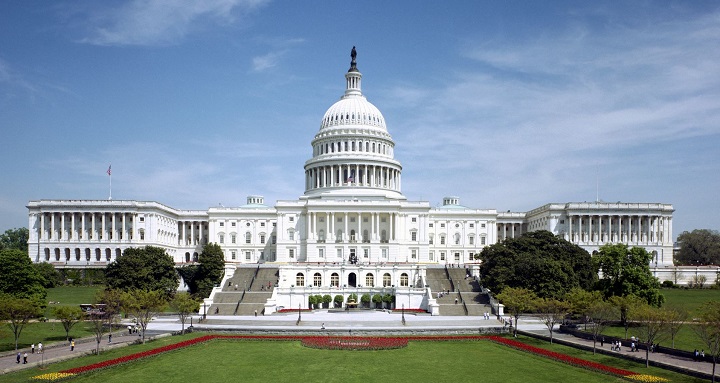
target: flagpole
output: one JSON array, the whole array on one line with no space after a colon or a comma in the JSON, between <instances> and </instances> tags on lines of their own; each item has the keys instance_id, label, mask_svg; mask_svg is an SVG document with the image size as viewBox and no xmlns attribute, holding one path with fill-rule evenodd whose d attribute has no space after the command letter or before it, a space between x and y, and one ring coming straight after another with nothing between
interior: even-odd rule
<instances>
[{"instance_id":1,"label":"flagpole","mask_svg":"<svg viewBox=\"0 0 720 383\"><path fill-rule=\"evenodd\" d=\"M107 173L109 176L109 200L112 200L112 178L111 163L107 171Z\"/></svg>"}]
</instances>

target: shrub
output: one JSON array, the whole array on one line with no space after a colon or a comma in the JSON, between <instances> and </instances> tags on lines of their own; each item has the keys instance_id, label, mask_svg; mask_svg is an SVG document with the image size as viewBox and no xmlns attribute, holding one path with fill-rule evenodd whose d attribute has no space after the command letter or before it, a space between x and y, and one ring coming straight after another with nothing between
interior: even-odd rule
<instances>
[{"instance_id":1,"label":"shrub","mask_svg":"<svg viewBox=\"0 0 720 383\"><path fill-rule=\"evenodd\" d=\"M333 300L336 306L339 307L342 305L343 301L344 300L342 295L336 295Z\"/></svg>"},{"instance_id":2,"label":"shrub","mask_svg":"<svg viewBox=\"0 0 720 383\"><path fill-rule=\"evenodd\" d=\"M673 281L667 280L666 280L662 282L662 287L665 288L674 288L674 284Z\"/></svg>"}]
</instances>

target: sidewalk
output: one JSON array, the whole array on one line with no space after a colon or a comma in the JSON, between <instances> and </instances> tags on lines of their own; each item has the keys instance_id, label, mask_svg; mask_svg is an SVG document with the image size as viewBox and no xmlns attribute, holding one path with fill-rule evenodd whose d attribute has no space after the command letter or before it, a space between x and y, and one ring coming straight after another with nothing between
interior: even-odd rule
<instances>
[{"instance_id":1,"label":"sidewalk","mask_svg":"<svg viewBox=\"0 0 720 383\"><path fill-rule=\"evenodd\" d=\"M658 352L649 354L649 361L651 365L702 378L710 379L712 372L712 363L699 361ZM640 350L635 352L631 352L629 347L622 347L620 351L610 351L610 343L605 343L602 348L599 341L596 344L596 352L632 360L645 365L645 350ZM563 333L553 332L553 341L559 343L568 343L579 348L592 350L593 344L593 340L587 340ZM546 327L544 330L527 330L523 331L526 335L531 334L538 335L542 337L550 337ZM521 323L519 330L523 330Z\"/></svg>"},{"instance_id":2,"label":"sidewalk","mask_svg":"<svg viewBox=\"0 0 720 383\"><path fill-rule=\"evenodd\" d=\"M27 364L23 364L22 355L19 365L16 361L17 352L11 351L0 354L0 375L19 370L36 367L65 360L93 354L97 345L95 337L94 337L76 338L74 351L70 351L70 342L61 342L48 345L44 345L44 353L38 353L36 343L36 352L32 354L30 348L24 348L17 350L23 354L27 351ZM134 342L140 337L135 334L129 335L126 330L123 331L113 331L112 342L108 342L108 335L105 334L100 345L101 353L106 350L126 346Z\"/></svg>"}]
</instances>

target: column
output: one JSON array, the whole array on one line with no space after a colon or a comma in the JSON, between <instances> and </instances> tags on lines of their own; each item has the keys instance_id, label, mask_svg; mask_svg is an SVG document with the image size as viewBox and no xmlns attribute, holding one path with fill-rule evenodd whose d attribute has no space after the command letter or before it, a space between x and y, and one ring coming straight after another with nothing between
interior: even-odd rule
<instances>
[{"instance_id":1,"label":"column","mask_svg":"<svg viewBox=\"0 0 720 383\"><path fill-rule=\"evenodd\" d=\"M127 241L128 239L126 224L126 213L124 213L122 214L121 225L122 225L121 232L121 237L123 241Z\"/></svg>"},{"instance_id":2,"label":"column","mask_svg":"<svg viewBox=\"0 0 720 383\"><path fill-rule=\"evenodd\" d=\"M107 213L102 213L101 219L102 231L102 239L103 241L107 241L107 236L106 217Z\"/></svg>"},{"instance_id":3,"label":"column","mask_svg":"<svg viewBox=\"0 0 720 383\"><path fill-rule=\"evenodd\" d=\"M132 240L135 241L138 239L137 234L137 214L135 213L133 213L132 218Z\"/></svg>"},{"instance_id":4,"label":"column","mask_svg":"<svg viewBox=\"0 0 720 383\"><path fill-rule=\"evenodd\" d=\"M363 241L362 222L362 216L361 212L358 212L358 232L357 234L359 238L359 240L358 242L362 243Z\"/></svg>"},{"instance_id":5,"label":"column","mask_svg":"<svg viewBox=\"0 0 720 383\"><path fill-rule=\"evenodd\" d=\"M96 222L95 217L96 219L96 214L94 213L92 213L91 218L91 231L93 240L96 241L98 240L98 235L96 229Z\"/></svg>"},{"instance_id":6,"label":"column","mask_svg":"<svg viewBox=\"0 0 720 383\"><path fill-rule=\"evenodd\" d=\"M349 235L348 224L349 219L349 215L346 211L343 215L344 225L343 224L344 228L343 234L347 240L346 241L350 239Z\"/></svg>"},{"instance_id":7,"label":"column","mask_svg":"<svg viewBox=\"0 0 720 383\"><path fill-rule=\"evenodd\" d=\"M195 227L195 223L194 221L190 221L190 244L191 246L195 246L196 245L195 238L195 232L194 234Z\"/></svg>"},{"instance_id":8,"label":"column","mask_svg":"<svg viewBox=\"0 0 720 383\"><path fill-rule=\"evenodd\" d=\"M569 215L568 213L568 220L569 224L568 228L568 239L571 243L575 243L573 236L573 222L572 215Z\"/></svg>"},{"instance_id":9,"label":"column","mask_svg":"<svg viewBox=\"0 0 720 383\"><path fill-rule=\"evenodd\" d=\"M40 216L40 230L41 228L40 238L41 240L45 240L47 239L45 233L45 214L47 213L41 213Z\"/></svg>"},{"instance_id":10,"label":"column","mask_svg":"<svg viewBox=\"0 0 720 383\"><path fill-rule=\"evenodd\" d=\"M371 224L371 234L370 232L371 241L376 241L377 239L377 235L376 231L377 231L376 221L378 216L377 213L371 213L371 218L370 216Z\"/></svg>"},{"instance_id":11,"label":"column","mask_svg":"<svg viewBox=\"0 0 720 383\"><path fill-rule=\"evenodd\" d=\"M70 228L68 239L70 240L74 240L76 238L75 231L75 213L71 213L71 217Z\"/></svg>"},{"instance_id":12,"label":"column","mask_svg":"<svg viewBox=\"0 0 720 383\"><path fill-rule=\"evenodd\" d=\"M81 240L86 240L88 236L87 237L86 229L85 218L86 214L82 212L81 217L81 226L79 238Z\"/></svg>"},{"instance_id":13,"label":"column","mask_svg":"<svg viewBox=\"0 0 720 383\"><path fill-rule=\"evenodd\" d=\"M66 235L65 234L65 214L64 211L61 215L60 232L58 236L59 239L62 240L66 241L67 239Z\"/></svg>"},{"instance_id":14,"label":"column","mask_svg":"<svg viewBox=\"0 0 720 383\"><path fill-rule=\"evenodd\" d=\"M579 238L578 243L583 243L584 241L583 221L583 217L581 214L578 218L579 230L578 228Z\"/></svg>"}]
</instances>

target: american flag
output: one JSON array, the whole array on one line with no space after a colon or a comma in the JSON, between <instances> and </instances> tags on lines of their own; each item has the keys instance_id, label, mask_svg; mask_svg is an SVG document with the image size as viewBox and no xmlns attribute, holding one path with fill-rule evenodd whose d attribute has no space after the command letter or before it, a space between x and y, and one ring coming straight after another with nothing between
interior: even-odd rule
<instances>
[{"instance_id":1,"label":"american flag","mask_svg":"<svg viewBox=\"0 0 720 383\"><path fill-rule=\"evenodd\" d=\"M107 170L107 173L110 177L112 172L111 169L111 165L110 165Z\"/></svg>"}]
</instances>

